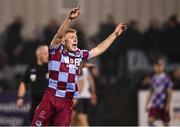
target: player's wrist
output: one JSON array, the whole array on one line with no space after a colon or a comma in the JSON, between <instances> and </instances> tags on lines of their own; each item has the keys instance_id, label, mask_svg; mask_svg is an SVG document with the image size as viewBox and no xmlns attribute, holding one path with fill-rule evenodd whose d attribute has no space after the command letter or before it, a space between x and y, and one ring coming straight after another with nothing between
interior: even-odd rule
<instances>
[{"instance_id":1,"label":"player's wrist","mask_svg":"<svg viewBox=\"0 0 180 127\"><path fill-rule=\"evenodd\" d=\"M116 38L117 37L119 36L118 33L118 32L114 31L113 34Z\"/></svg>"},{"instance_id":2,"label":"player's wrist","mask_svg":"<svg viewBox=\"0 0 180 127\"><path fill-rule=\"evenodd\" d=\"M18 96L17 99L24 99L24 97L22 96Z\"/></svg>"},{"instance_id":3,"label":"player's wrist","mask_svg":"<svg viewBox=\"0 0 180 127\"><path fill-rule=\"evenodd\" d=\"M73 19L74 18L68 17L68 21L71 22Z\"/></svg>"}]
</instances>

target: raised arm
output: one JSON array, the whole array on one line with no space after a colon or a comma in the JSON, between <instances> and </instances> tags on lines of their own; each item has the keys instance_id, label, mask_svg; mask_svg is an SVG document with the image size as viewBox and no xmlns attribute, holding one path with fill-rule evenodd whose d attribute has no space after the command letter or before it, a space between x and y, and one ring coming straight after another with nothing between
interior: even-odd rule
<instances>
[{"instance_id":1,"label":"raised arm","mask_svg":"<svg viewBox=\"0 0 180 127\"><path fill-rule=\"evenodd\" d=\"M50 46L53 48L57 46L58 44L62 43L62 38L66 31L69 27L72 20L76 18L80 15L80 7L79 6L77 7L72 9L67 17L59 28L56 34L51 42Z\"/></svg>"},{"instance_id":2,"label":"raised arm","mask_svg":"<svg viewBox=\"0 0 180 127\"><path fill-rule=\"evenodd\" d=\"M127 29L127 27L123 24L125 23L120 23L116 28L113 33L112 33L103 41L94 48L92 49L91 50L92 57L95 57L105 52L110 46L117 37L121 35L121 33Z\"/></svg>"}]
</instances>

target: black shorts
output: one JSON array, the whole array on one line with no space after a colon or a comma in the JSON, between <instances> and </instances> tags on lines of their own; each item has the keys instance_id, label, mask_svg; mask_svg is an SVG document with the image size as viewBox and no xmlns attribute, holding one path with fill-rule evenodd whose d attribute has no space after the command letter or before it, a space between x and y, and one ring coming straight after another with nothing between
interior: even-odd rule
<instances>
[{"instance_id":1,"label":"black shorts","mask_svg":"<svg viewBox=\"0 0 180 127\"><path fill-rule=\"evenodd\" d=\"M78 99L78 101L74 109L75 111L79 113L83 113L87 114L90 106L90 99Z\"/></svg>"}]
</instances>

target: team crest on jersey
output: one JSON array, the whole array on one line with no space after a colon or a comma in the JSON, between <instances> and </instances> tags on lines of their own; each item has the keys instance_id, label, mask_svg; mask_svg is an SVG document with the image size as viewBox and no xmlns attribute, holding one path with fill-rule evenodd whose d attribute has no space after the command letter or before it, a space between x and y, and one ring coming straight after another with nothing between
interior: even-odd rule
<instances>
[{"instance_id":1,"label":"team crest on jersey","mask_svg":"<svg viewBox=\"0 0 180 127\"><path fill-rule=\"evenodd\" d=\"M78 51L75 53L76 57L80 57L80 52Z\"/></svg>"},{"instance_id":2,"label":"team crest on jersey","mask_svg":"<svg viewBox=\"0 0 180 127\"><path fill-rule=\"evenodd\" d=\"M30 80L33 82L37 81L36 80L36 74L31 74L30 76Z\"/></svg>"}]
</instances>

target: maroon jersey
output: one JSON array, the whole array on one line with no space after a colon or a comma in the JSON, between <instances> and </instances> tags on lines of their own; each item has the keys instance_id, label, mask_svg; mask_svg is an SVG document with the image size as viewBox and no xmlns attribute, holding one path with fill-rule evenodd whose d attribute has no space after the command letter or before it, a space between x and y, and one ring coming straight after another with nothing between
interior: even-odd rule
<instances>
[{"instance_id":1,"label":"maroon jersey","mask_svg":"<svg viewBox=\"0 0 180 127\"><path fill-rule=\"evenodd\" d=\"M48 65L49 73L49 83L48 87L49 87L55 90L55 96L59 97L70 98L78 98L79 96L79 94L77 84L78 75L79 69L83 61L87 60L91 58L91 54L90 51L86 50L81 50L79 49L75 52L69 52L65 51L63 46L61 45L59 45L55 48L50 49L49 54L49 61Z\"/></svg>"}]
</instances>

